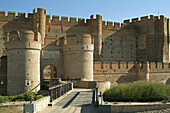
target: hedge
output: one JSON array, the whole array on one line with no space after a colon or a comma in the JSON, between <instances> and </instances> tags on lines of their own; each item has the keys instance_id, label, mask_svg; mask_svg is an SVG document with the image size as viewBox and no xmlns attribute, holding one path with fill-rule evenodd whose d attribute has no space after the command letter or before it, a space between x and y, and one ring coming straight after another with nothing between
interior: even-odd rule
<instances>
[{"instance_id":1,"label":"hedge","mask_svg":"<svg viewBox=\"0 0 170 113\"><path fill-rule=\"evenodd\" d=\"M160 101L164 99L164 97L170 96L170 86L168 85L163 84L154 82L141 81L143 82L136 82L127 84L123 84L116 86L112 87L112 88L107 90L103 93L103 97L104 101L114 101L131 102L141 102Z\"/></svg>"}]
</instances>

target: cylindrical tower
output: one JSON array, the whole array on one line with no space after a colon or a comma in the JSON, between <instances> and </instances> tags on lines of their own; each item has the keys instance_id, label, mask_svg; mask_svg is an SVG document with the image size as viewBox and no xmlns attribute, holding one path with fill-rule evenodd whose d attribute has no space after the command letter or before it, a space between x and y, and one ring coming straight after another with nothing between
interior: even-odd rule
<instances>
[{"instance_id":1,"label":"cylindrical tower","mask_svg":"<svg viewBox=\"0 0 170 113\"><path fill-rule=\"evenodd\" d=\"M19 32L15 31L12 31L9 35L9 39L7 42L7 78L8 82L7 87L7 95L15 95L20 94L26 92L32 91L36 91L36 92L40 90L40 59L41 41L41 37L39 33L34 35L35 34L31 31L26 31L23 33L23 37L20 38Z\"/></svg>"},{"instance_id":2,"label":"cylindrical tower","mask_svg":"<svg viewBox=\"0 0 170 113\"><path fill-rule=\"evenodd\" d=\"M96 19L95 20L92 14L91 19L91 34L94 39L94 59L95 61L99 61L100 59L101 52L102 46L102 16L100 15L96 15Z\"/></svg>"},{"instance_id":3,"label":"cylindrical tower","mask_svg":"<svg viewBox=\"0 0 170 113\"><path fill-rule=\"evenodd\" d=\"M45 34L46 22L46 10L42 8L38 8L37 10L37 14L36 11L36 9L33 10L33 31L35 32L39 31L37 32L40 32L42 40L41 38L41 41L43 45L44 43ZM38 19L39 24L37 27L37 20Z\"/></svg>"},{"instance_id":4,"label":"cylindrical tower","mask_svg":"<svg viewBox=\"0 0 170 113\"><path fill-rule=\"evenodd\" d=\"M93 48L92 39L90 35L91 34L85 34L80 38L76 35L72 35L64 37L63 38L64 41L62 42L64 43L63 46L62 50L63 54L63 69L64 74L62 77L62 79L69 80L79 80L92 81L93 79Z\"/></svg>"}]
</instances>

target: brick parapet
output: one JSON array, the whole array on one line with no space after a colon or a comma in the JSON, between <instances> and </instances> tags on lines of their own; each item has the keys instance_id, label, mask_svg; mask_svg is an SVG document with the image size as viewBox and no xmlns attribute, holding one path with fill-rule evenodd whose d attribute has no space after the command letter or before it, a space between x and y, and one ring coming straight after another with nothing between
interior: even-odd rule
<instances>
[{"instance_id":1,"label":"brick parapet","mask_svg":"<svg viewBox=\"0 0 170 113\"><path fill-rule=\"evenodd\" d=\"M169 63L155 62L149 62L148 64L140 62L141 63L131 62L110 62L106 63L102 62L94 62L94 73L129 73L132 69L137 72L137 71L140 72L147 72L145 71L152 72L160 72L158 73L165 72L170 72L170 65ZM149 70L148 68L149 65Z\"/></svg>"}]
</instances>

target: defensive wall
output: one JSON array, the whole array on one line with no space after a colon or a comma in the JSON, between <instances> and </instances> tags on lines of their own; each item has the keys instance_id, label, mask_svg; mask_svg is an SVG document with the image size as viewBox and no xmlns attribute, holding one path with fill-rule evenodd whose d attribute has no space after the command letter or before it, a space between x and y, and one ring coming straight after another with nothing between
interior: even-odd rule
<instances>
[{"instance_id":1,"label":"defensive wall","mask_svg":"<svg viewBox=\"0 0 170 113\"><path fill-rule=\"evenodd\" d=\"M168 27L169 19L168 19L161 15L160 17L150 15L150 17L147 16L139 18L134 18L130 21L131 20L126 20L122 23L107 21L103 21L101 15L96 15L96 19L93 15L89 19L70 17L51 15L46 14L46 10L42 8L38 8L37 11L34 8L33 13L24 14L19 12L16 16L16 12L8 12L0 11L0 56L6 55L5 48L5 44L4 40L8 32L17 29L20 33L23 29L36 31L37 29L43 36L42 40L44 45L44 38L48 36L48 37L52 37L57 40L61 37L72 34L85 34L83 33L91 34L95 41L96 42L94 47L95 51L94 52L94 56L101 57L96 60L103 62L108 61L127 61L125 62L134 61L145 61L156 62L154 61L161 62L167 62L169 58L168 57L169 52L168 51L168 40L169 32ZM38 30L36 27L37 15L38 15L40 24ZM51 31L48 33L49 17L51 20ZM61 19L63 24L63 34L61 31ZM98 30L98 26L100 26ZM93 30L91 29L96 28Z\"/></svg>"},{"instance_id":2,"label":"defensive wall","mask_svg":"<svg viewBox=\"0 0 170 113\"><path fill-rule=\"evenodd\" d=\"M140 80L144 80L155 81L165 83L169 84L166 82L169 80L170 74L169 76L170 68L170 64L168 63L154 62L146 63L128 62L115 62L107 63L95 62L93 67L94 75L94 80L99 81L109 81L113 84L112 85L119 83L123 83L132 82Z\"/></svg>"}]
</instances>

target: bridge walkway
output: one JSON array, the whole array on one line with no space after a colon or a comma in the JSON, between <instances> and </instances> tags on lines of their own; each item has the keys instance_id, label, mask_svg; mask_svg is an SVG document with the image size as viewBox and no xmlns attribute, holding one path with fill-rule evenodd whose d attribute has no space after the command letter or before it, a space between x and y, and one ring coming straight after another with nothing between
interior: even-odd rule
<instances>
[{"instance_id":1,"label":"bridge walkway","mask_svg":"<svg viewBox=\"0 0 170 113\"><path fill-rule=\"evenodd\" d=\"M94 98L95 100L95 95L93 91L93 89L86 89L74 88L73 91L64 98L59 101L59 102L52 106L49 106L42 111L38 112L39 113L97 113L97 107L94 106L95 103Z\"/></svg>"}]
</instances>

